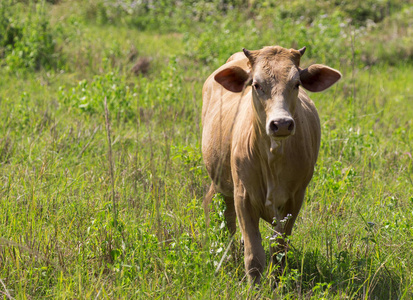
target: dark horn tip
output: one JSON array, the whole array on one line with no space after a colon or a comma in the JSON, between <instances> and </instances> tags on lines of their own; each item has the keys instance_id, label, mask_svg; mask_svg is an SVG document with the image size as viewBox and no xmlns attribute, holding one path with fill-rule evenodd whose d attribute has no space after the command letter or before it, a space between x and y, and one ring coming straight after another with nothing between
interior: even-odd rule
<instances>
[{"instance_id":1,"label":"dark horn tip","mask_svg":"<svg viewBox=\"0 0 413 300\"><path fill-rule=\"evenodd\" d=\"M244 48L243 47L243 51L245 55L249 58L251 53L250 52L250 51Z\"/></svg>"},{"instance_id":2,"label":"dark horn tip","mask_svg":"<svg viewBox=\"0 0 413 300\"><path fill-rule=\"evenodd\" d=\"M304 55L305 51L306 51L306 47L304 45L304 47L298 50L299 51L301 56Z\"/></svg>"}]
</instances>

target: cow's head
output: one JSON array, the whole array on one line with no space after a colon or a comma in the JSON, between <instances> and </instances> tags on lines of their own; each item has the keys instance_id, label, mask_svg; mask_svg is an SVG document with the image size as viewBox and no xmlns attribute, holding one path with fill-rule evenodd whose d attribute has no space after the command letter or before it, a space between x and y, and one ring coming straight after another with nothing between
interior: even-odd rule
<instances>
[{"instance_id":1,"label":"cow's head","mask_svg":"<svg viewBox=\"0 0 413 300\"><path fill-rule=\"evenodd\" d=\"M215 75L215 80L228 90L234 92L241 92L247 85L251 84L254 107L257 114L258 121L272 139L278 140L283 139L295 133L296 124L293 118L298 99L299 89L300 85L311 92L318 92L327 89L341 78L341 73L327 66L316 64L304 69L299 68L300 59L305 51L305 47L299 50L287 49L277 46L270 46L260 50L250 51L243 49L245 56L249 59L250 70L245 70L237 66L233 66L222 70Z\"/></svg>"}]
</instances>

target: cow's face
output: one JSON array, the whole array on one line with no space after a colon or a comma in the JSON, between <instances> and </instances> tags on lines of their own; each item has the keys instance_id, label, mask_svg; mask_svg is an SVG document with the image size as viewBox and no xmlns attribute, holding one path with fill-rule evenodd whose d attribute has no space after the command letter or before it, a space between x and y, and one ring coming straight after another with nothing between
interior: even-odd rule
<instances>
[{"instance_id":1,"label":"cow's face","mask_svg":"<svg viewBox=\"0 0 413 300\"><path fill-rule=\"evenodd\" d=\"M244 70L238 67L230 67L221 71L215 75L215 80L227 89L234 92L241 92L247 83L252 85L252 93L254 108L256 112L257 120L270 138L274 140L279 140L287 138L295 133L296 125L294 118L294 114L298 99L299 90L301 85L308 90L315 92L321 91L329 87L341 78L341 74L337 71L326 66L320 65L313 65L308 68L303 70L299 68L300 59L305 51L305 47L299 50L287 49L277 46L272 47L266 47L260 50L253 51L243 50L250 63L250 70Z\"/></svg>"},{"instance_id":2,"label":"cow's face","mask_svg":"<svg viewBox=\"0 0 413 300\"><path fill-rule=\"evenodd\" d=\"M298 99L299 87L301 83L300 79L300 75L298 67L300 58L304 52L305 48L301 51L289 50L279 47L267 47L261 50L255 51L243 50L249 60L251 65L252 92L254 107L259 121L262 126L270 137L276 140L283 139L295 133L296 125L293 116Z\"/></svg>"}]
</instances>

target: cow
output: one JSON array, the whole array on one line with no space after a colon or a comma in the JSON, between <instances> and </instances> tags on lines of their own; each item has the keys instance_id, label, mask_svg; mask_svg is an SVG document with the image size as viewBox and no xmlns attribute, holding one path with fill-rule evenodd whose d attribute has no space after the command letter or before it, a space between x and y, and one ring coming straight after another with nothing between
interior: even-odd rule
<instances>
[{"instance_id":1,"label":"cow","mask_svg":"<svg viewBox=\"0 0 413 300\"><path fill-rule=\"evenodd\" d=\"M226 208L224 214L228 230L232 236L236 231L237 218L244 242L244 264L249 281L255 284L259 284L266 264L266 257L259 229L260 217L273 226L274 233L282 238L278 245L271 246L270 252L272 265L282 267L275 255L281 251L286 251L287 244L282 237L289 236L302 204L307 186L312 178L319 151L321 130L319 117L315 106L304 90L319 92L328 88L341 78L341 72L324 65L314 64L304 69L300 68L300 60L306 49L288 49L278 46L269 46L259 50L244 50L231 56L226 63L211 74L204 84L202 94L203 99L202 116L202 152L205 165L212 182L203 202L204 209L208 210L214 194L221 193L226 203Z\"/></svg>"}]
</instances>

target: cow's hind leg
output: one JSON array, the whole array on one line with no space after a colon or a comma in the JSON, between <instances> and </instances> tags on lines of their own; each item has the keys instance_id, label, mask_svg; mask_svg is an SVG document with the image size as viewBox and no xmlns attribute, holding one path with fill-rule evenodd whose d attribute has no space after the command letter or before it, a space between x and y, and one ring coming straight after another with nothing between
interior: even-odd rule
<instances>
[{"instance_id":1,"label":"cow's hind leg","mask_svg":"<svg viewBox=\"0 0 413 300\"><path fill-rule=\"evenodd\" d=\"M222 195L224 199L226 206L224 213L224 218L225 216L226 223L228 230L231 235L234 235L236 231L236 215L234 203L234 198L230 196ZM212 202L213 198L216 193L216 191L212 182L209 190L204 198L203 202L203 206L207 222L207 225L209 225L209 219L210 205Z\"/></svg>"},{"instance_id":2,"label":"cow's hind leg","mask_svg":"<svg viewBox=\"0 0 413 300\"><path fill-rule=\"evenodd\" d=\"M236 232L236 214L234 202L234 198L233 197L225 196L224 194L224 199L226 204L226 208L224 214L228 230L232 237Z\"/></svg>"}]
</instances>

